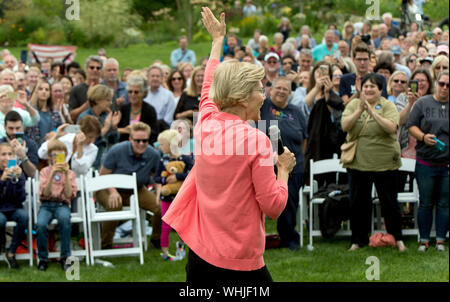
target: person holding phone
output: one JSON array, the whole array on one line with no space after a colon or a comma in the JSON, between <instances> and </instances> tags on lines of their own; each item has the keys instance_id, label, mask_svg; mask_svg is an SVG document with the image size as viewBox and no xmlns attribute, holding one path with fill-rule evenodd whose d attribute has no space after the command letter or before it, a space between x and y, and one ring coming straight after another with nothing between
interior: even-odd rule
<instances>
[{"instance_id":1,"label":"person holding phone","mask_svg":"<svg viewBox=\"0 0 450 302\"><path fill-rule=\"evenodd\" d=\"M406 126L411 136L417 140L416 151L416 166L415 170L419 192L420 200L417 219L420 237L420 242L419 251L424 252L429 248L430 240L430 234L433 222L433 209L436 205L435 223L436 229L436 249L439 251L445 251L444 245L449 226L449 122L449 71L445 70L440 73L436 79L436 89L435 93L421 97L415 104L410 113ZM438 149L436 139L444 143L446 147L442 150Z\"/></svg>"},{"instance_id":2,"label":"person holding phone","mask_svg":"<svg viewBox=\"0 0 450 302\"><path fill-rule=\"evenodd\" d=\"M59 140L65 144L67 151L66 162L70 163L71 169L75 172L76 176L85 175L93 165L98 153L98 147L94 144L101 133L101 123L96 117L88 115L82 118L77 125L64 124L58 127L57 131L52 134L47 141L42 144L38 151L39 158L43 160L48 159L48 146L52 140Z\"/></svg>"},{"instance_id":3,"label":"person holding phone","mask_svg":"<svg viewBox=\"0 0 450 302\"><path fill-rule=\"evenodd\" d=\"M48 148L49 165L41 170L39 176L40 185L39 189L39 193L41 205L38 212L36 225L38 257L39 259L38 266L38 270L42 271L46 271L48 267L48 233L47 228L52 219L57 219L61 242L60 261L61 268L65 271L70 267L66 262L67 257L71 255L70 241L71 229L71 212L70 207L72 199L76 197L77 191L76 176L65 161L67 154L67 149L64 143L58 140L50 140Z\"/></svg>"},{"instance_id":4,"label":"person holding phone","mask_svg":"<svg viewBox=\"0 0 450 302\"><path fill-rule=\"evenodd\" d=\"M1 141L0 146L0 254L5 253L5 258L9 268L15 269L19 269L19 266L15 259L15 255L17 248L22 241L28 224L28 212L23 208L22 204L26 197L25 186L26 178L21 169L14 158L14 154L13 147L9 144ZM15 221L16 223L11 243L7 252L5 249L6 240L5 235L5 227L7 221Z\"/></svg>"},{"instance_id":5,"label":"person holding phone","mask_svg":"<svg viewBox=\"0 0 450 302\"><path fill-rule=\"evenodd\" d=\"M20 166L24 173L28 177L34 177L37 170L39 159L37 152L38 149L36 143L24 134L23 124L21 116L15 111L11 111L6 114L5 118L5 122L4 129L5 127L6 136L0 139L0 143L3 142L8 142L12 146L14 153L17 157L18 162L18 166Z\"/></svg>"}]
</instances>

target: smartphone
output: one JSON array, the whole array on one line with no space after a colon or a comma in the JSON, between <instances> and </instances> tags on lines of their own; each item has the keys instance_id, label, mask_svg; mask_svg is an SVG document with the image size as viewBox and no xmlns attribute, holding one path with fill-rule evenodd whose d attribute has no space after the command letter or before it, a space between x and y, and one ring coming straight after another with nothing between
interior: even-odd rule
<instances>
[{"instance_id":1,"label":"smartphone","mask_svg":"<svg viewBox=\"0 0 450 302\"><path fill-rule=\"evenodd\" d=\"M333 57L338 60L340 59L341 55L341 54L340 50L334 50L333 53Z\"/></svg>"},{"instance_id":2,"label":"smartphone","mask_svg":"<svg viewBox=\"0 0 450 302\"><path fill-rule=\"evenodd\" d=\"M298 72L298 64L294 63L296 64L291 65L293 66L291 67L293 71Z\"/></svg>"},{"instance_id":3,"label":"smartphone","mask_svg":"<svg viewBox=\"0 0 450 302\"><path fill-rule=\"evenodd\" d=\"M6 96L7 98L7 99L15 101L16 99L17 101L18 95L16 92L8 92Z\"/></svg>"},{"instance_id":4,"label":"smartphone","mask_svg":"<svg viewBox=\"0 0 450 302\"><path fill-rule=\"evenodd\" d=\"M16 159L9 159L8 162L8 169L10 169L16 166L17 164L17 163Z\"/></svg>"},{"instance_id":5,"label":"smartphone","mask_svg":"<svg viewBox=\"0 0 450 302\"><path fill-rule=\"evenodd\" d=\"M446 146L445 143L436 138L431 138L437 142L435 146L436 148L442 152L444 151Z\"/></svg>"},{"instance_id":6,"label":"smartphone","mask_svg":"<svg viewBox=\"0 0 450 302\"><path fill-rule=\"evenodd\" d=\"M322 76L324 76L328 75L329 71L329 69L328 65L322 65L319 67L321 72Z\"/></svg>"},{"instance_id":7,"label":"smartphone","mask_svg":"<svg viewBox=\"0 0 450 302\"><path fill-rule=\"evenodd\" d=\"M27 62L27 59L28 51L26 50L21 50L20 57L20 61L24 64L28 63Z\"/></svg>"},{"instance_id":8,"label":"smartphone","mask_svg":"<svg viewBox=\"0 0 450 302\"><path fill-rule=\"evenodd\" d=\"M113 113L114 113L118 111L118 107L117 102L115 99L112 101L111 110Z\"/></svg>"},{"instance_id":9,"label":"smartphone","mask_svg":"<svg viewBox=\"0 0 450 302\"><path fill-rule=\"evenodd\" d=\"M418 87L418 81L416 80L410 80L409 84L409 88L410 88L412 93L414 94L417 93Z\"/></svg>"},{"instance_id":10,"label":"smartphone","mask_svg":"<svg viewBox=\"0 0 450 302\"><path fill-rule=\"evenodd\" d=\"M16 133L15 134L15 138L17 139L20 144L23 144L23 140L24 134L23 132L18 132Z\"/></svg>"},{"instance_id":11,"label":"smartphone","mask_svg":"<svg viewBox=\"0 0 450 302\"><path fill-rule=\"evenodd\" d=\"M79 125L69 125L65 128L65 132L68 133L74 133L76 134L80 132L81 130Z\"/></svg>"},{"instance_id":12,"label":"smartphone","mask_svg":"<svg viewBox=\"0 0 450 302\"><path fill-rule=\"evenodd\" d=\"M58 152L60 153L56 153L56 163L65 163L65 153L63 152Z\"/></svg>"}]
</instances>

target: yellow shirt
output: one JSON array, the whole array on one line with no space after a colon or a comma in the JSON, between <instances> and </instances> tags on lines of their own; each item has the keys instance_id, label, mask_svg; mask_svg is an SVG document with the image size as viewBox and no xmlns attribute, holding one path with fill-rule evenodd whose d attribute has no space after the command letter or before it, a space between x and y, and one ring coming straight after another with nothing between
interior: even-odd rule
<instances>
[{"instance_id":1,"label":"yellow shirt","mask_svg":"<svg viewBox=\"0 0 450 302\"><path fill-rule=\"evenodd\" d=\"M366 127L359 137L354 160L348 164L344 164L344 167L364 171L373 171L377 172L381 171L396 170L401 166L400 150L400 146L397 140L396 134L390 134L384 131L378 123L370 116ZM393 122L398 126L399 120L399 114L394 104L382 97L381 97L373 109L377 113L381 116ZM354 126L348 132L348 137L352 140L358 135L368 115L365 110L360 116ZM346 107L342 115L342 119L354 113L360 105L360 99L353 99Z\"/></svg>"}]
</instances>

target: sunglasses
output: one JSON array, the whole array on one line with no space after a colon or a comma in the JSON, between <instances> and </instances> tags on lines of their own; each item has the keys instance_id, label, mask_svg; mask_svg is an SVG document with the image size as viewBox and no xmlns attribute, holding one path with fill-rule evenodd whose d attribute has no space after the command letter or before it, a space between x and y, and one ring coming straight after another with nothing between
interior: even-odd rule
<instances>
[{"instance_id":1,"label":"sunglasses","mask_svg":"<svg viewBox=\"0 0 450 302\"><path fill-rule=\"evenodd\" d=\"M130 94L134 94L138 95L140 92L141 91L135 90L128 90L129 95Z\"/></svg>"},{"instance_id":2,"label":"sunglasses","mask_svg":"<svg viewBox=\"0 0 450 302\"><path fill-rule=\"evenodd\" d=\"M101 67L97 66L90 66L88 67L92 70L96 69L97 70L101 70Z\"/></svg>"},{"instance_id":3,"label":"sunglasses","mask_svg":"<svg viewBox=\"0 0 450 302\"><path fill-rule=\"evenodd\" d=\"M182 79L182 77L174 77L173 76L172 81L181 81Z\"/></svg>"},{"instance_id":4,"label":"sunglasses","mask_svg":"<svg viewBox=\"0 0 450 302\"><path fill-rule=\"evenodd\" d=\"M283 62L282 66L283 65L293 65L293 62Z\"/></svg>"},{"instance_id":5,"label":"sunglasses","mask_svg":"<svg viewBox=\"0 0 450 302\"><path fill-rule=\"evenodd\" d=\"M277 61L267 61L268 64L276 64L279 62Z\"/></svg>"},{"instance_id":6,"label":"sunglasses","mask_svg":"<svg viewBox=\"0 0 450 302\"><path fill-rule=\"evenodd\" d=\"M148 143L149 141L149 139L133 139L134 142L138 144L141 143Z\"/></svg>"},{"instance_id":7,"label":"sunglasses","mask_svg":"<svg viewBox=\"0 0 450 302\"><path fill-rule=\"evenodd\" d=\"M439 86L442 87L446 87L448 90L450 86L450 83L446 83L441 81L438 81Z\"/></svg>"},{"instance_id":8,"label":"sunglasses","mask_svg":"<svg viewBox=\"0 0 450 302\"><path fill-rule=\"evenodd\" d=\"M405 80L394 79L393 82L398 83L406 84L408 82Z\"/></svg>"}]
</instances>

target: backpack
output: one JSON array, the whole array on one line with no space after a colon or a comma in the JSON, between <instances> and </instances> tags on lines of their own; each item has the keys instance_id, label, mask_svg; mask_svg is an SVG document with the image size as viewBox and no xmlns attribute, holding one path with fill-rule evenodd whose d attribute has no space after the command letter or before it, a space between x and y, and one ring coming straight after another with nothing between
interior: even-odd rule
<instances>
[{"instance_id":1,"label":"backpack","mask_svg":"<svg viewBox=\"0 0 450 302\"><path fill-rule=\"evenodd\" d=\"M322 237L328 239L333 237L341 227L342 222L349 219L350 208L349 189L349 185L347 184L340 185L332 183L317 192L316 196L319 197L325 198L324 202L319 205L319 226L321 231Z\"/></svg>"}]
</instances>

